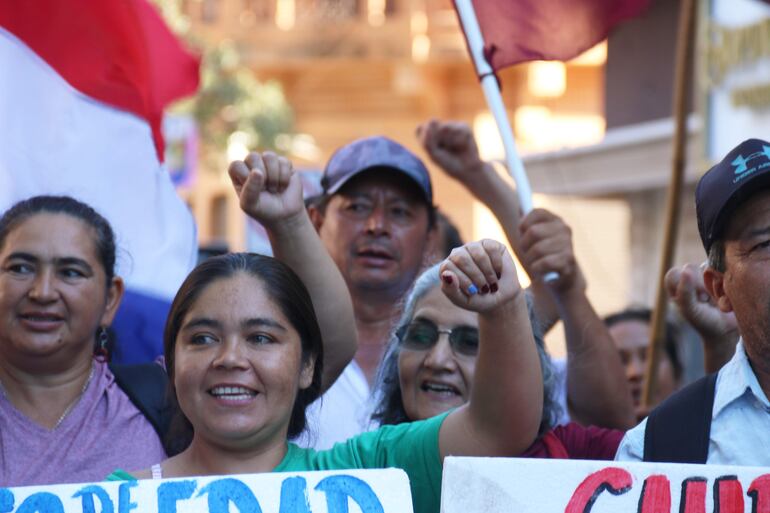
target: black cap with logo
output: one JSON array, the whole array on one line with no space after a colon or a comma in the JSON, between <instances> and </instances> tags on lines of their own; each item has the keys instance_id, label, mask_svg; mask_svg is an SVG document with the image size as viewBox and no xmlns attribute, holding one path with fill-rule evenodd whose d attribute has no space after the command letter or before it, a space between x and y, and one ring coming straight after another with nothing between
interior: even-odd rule
<instances>
[{"instance_id":1,"label":"black cap with logo","mask_svg":"<svg viewBox=\"0 0 770 513\"><path fill-rule=\"evenodd\" d=\"M696 209L699 233L704 247L708 253L714 241L721 237L732 213L741 203L758 190L770 187L770 143L757 139L749 139L740 144L728 153L726 157L703 175L696 188Z\"/></svg>"}]
</instances>

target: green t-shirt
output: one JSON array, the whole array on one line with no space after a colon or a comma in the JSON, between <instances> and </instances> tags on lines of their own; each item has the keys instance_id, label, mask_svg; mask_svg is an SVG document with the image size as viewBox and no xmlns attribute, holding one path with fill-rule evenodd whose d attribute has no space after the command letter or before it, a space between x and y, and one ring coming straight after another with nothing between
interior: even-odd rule
<instances>
[{"instance_id":1,"label":"green t-shirt","mask_svg":"<svg viewBox=\"0 0 770 513\"><path fill-rule=\"evenodd\" d=\"M442 472L442 464L439 449L439 429L448 412L426 420L380 427L379 429L356 436L327 450L319 451L299 447L289 442L287 454L273 472L292 472L326 470L393 468L403 469L409 477L413 503L415 513L439 513ZM107 480L126 480L132 477L124 472L116 471Z\"/></svg>"}]
</instances>

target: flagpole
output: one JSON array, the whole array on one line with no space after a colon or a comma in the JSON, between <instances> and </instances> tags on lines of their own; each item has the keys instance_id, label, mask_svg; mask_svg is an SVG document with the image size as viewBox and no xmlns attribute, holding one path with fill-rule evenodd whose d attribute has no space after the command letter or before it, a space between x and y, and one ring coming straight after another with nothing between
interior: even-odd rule
<instances>
[{"instance_id":1,"label":"flagpole","mask_svg":"<svg viewBox=\"0 0 770 513\"><path fill-rule=\"evenodd\" d=\"M649 407L654 396L657 383L657 369L665 334L665 325L667 305L667 297L664 282L666 272L672 266L681 207L681 192L686 161L688 100L692 85L691 67L694 51L695 17L695 0L682 0L680 7L674 88L674 106L675 128L672 167L667 200L667 212L656 299L651 321L650 340L647 350L647 362L642 399L642 406Z\"/></svg>"},{"instance_id":2,"label":"flagpole","mask_svg":"<svg viewBox=\"0 0 770 513\"><path fill-rule=\"evenodd\" d=\"M484 56L484 42L474 8L471 0L455 0L455 4L468 44L470 54L480 80L488 107L494 118L505 149L507 167L515 182L520 205L523 215L527 215L533 208L532 191L523 163L516 147L514 135L507 114L494 71ZM552 282L558 280L559 276L557 272L549 272L542 279L546 282Z\"/></svg>"}]
</instances>

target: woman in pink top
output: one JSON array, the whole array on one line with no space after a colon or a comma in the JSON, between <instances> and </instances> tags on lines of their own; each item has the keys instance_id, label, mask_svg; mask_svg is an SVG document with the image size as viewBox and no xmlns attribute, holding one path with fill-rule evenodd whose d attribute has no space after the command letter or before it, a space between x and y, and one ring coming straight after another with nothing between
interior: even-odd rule
<instances>
[{"instance_id":1,"label":"woman in pink top","mask_svg":"<svg viewBox=\"0 0 770 513\"><path fill-rule=\"evenodd\" d=\"M123 292L123 282L115 273L115 239L109 223L89 206L69 197L39 196L17 203L0 218L0 487L100 480L116 466L146 466L165 456L164 448L153 426L115 382L114 376L104 359L94 355L107 343L107 330L118 308Z\"/></svg>"},{"instance_id":2,"label":"woman in pink top","mask_svg":"<svg viewBox=\"0 0 770 513\"><path fill-rule=\"evenodd\" d=\"M114 274L115 254L114 235L107 221L88 206L68 197L36 197L13 206L0 220L0 486L99 481L116 468L145 468L187 448L183 439L166 439L170 454L166 454L159 435L165 431L164 421L170 416L165 400L167 377L160 367L147 363L140 373L126 371L126 367L110 366L93 354L100 347L123 293L123 281ZM266 227L277 259L294 269L309 291L318 318L325 355L323 373L319 373L321 392L330 386L353 357L357 342L352 306L344 280L322 244L303 206L301 184L287 159L268 152L262 155L253 153L230 168L234 186L247 213Z\"/></svg>"}]
</instances>

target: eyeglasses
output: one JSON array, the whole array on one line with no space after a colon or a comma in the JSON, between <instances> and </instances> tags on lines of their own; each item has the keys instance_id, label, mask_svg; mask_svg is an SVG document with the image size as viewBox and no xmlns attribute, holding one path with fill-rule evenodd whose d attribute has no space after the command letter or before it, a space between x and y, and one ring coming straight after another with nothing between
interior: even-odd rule
<instances>
[{"instance_id":1,"label":"eyeglasses","mask_svg":"<svg viewBox=\"0 0 770 513\"><path fill-rule=\"evenodd\" d=\"M450 330L440 330L435 323L425 320L418 320L407 325L403 325L395 332L402 346L406 349L424 351L431 349L438 341L440 334L447 334L452 351L457 355L476 356L478 352L478 329L466 326L460 326Z\"/></svg>"}]
</instances>

